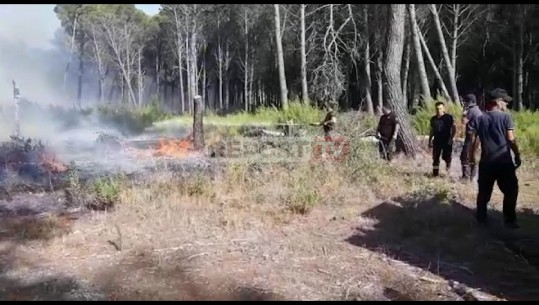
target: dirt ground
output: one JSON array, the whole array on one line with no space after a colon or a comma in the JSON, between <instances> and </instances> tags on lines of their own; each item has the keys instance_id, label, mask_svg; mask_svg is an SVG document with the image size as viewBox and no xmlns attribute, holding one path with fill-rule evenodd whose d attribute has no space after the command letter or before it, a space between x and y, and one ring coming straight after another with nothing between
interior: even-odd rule
<instances>
[{"instance_id":1,"label":"dirt ground","mask_svg":"<svg viewBox=\"0 0 539 305\"><path fill-rule=\"evenodd\" d=\"M520 170L521 191L518 213L522 228L516 232L509 232L500 227L501 194L496 189L491 214L495 221L491 228L478 228L472 218L476 183L464 183L455 178L460 174L458 158L450 175L438 179L443 182L437 198L398 190L398 185L384 185L386 193L370 193L359 186L345 198L315 206L307 215L287 213L267 205L246 202L230 193L226 196L217 196L211 205L203 198L185 196L173 190L159 191L141 186L137 191L122 194L122 205L113 211L86 215L42 211L35 215L18 216L13 212L18 202L60 200L53 195L27 194L2 205L11 207L9 212L0 214L0 300L326 300L529 300L539 297L537 285L539 260L539 222L537 218L537 171L533 168ZM430 171L431 161L426 157L401 166L397 159L393 164L404 177L421 177ZM425 186L419 185L417 189L437 186L437 181Z\"/></svg>"}]
</instances>

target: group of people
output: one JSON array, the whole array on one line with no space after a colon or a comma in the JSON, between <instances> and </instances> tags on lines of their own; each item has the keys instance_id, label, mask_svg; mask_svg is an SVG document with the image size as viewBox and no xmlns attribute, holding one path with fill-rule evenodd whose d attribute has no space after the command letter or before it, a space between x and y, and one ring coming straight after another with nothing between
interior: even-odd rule
<instances>
[{"instance_id":1,"label":"group of people","mask_svg":"<svg viewBox=\"0 0 539 305\"><path fill-rule=\"evenodd\" d=\"M462 120L465 127L465 133L463 147L460 157L462 168L462 178L469 181L474 179L478 174L478 188L476 218L479 223L483 224L487 223L487 206L491 198L495 181L504 195L503 204L504 223L510 228L518 228L516 221L516 206L518 194L518 181L515 170L522 164L514 133L514 125L511 115L505 111L512 99L504 89L497 88L487 93L485 97L485 111L481 110L477 104L476 95L470 94L463 97L464 110ZM457 129L454 117L445 110L444 102L437 102L436 107L436 113L430 120L429 148L432 149L433 166L432 171L433 176L440 176L440 157L445 163L447 172L451 168L453 144ZM377 134L381 156L387 160L391 160L399 130L399 123L397 117L389 108L385 106L377 128ZM479 144L481 148L480 160L478 164L476 155L479 150Z\"/></svg>"},{"instance_id":2,"label":"group of people","mask_svg":"<svg viewBox=\"0 0 539 305\"><path fill-rule=\"evenodd\" d=\"M516 220L516 208L519 186L516 171L521 164L520 154L514 133L515 126L511 116L506 110L512 99L504 89L496 88L485 95L485 111L479 108L475 95L469 94L463 97L462 101L465 107L461 121L465 127L465 133L463 147L460 157L462 168L462 178L467 181L471 181L478 175L478 192L476 202L476 218L479 223L487 224L487 207L492 195L494 184L497 183L504 196L503 203L503 212L505 225L510 228L518 228ZM444 103L438 101L436 105L436 113L430 120L429 148L432 149L432 173L435 177L440 175L440 158L445 162L446 170L450 171L452 159L454 138L457 130L454 116L446 112ZM383 106L377 129L377 135L381 157L391 161L400 128L398 118L388 106ZM326 140L331 140L331 133L334 129L336 124L336 117L334 111L330 108L324 120L317 125L323 125ZM476 154L481 146L480 158L478 163Z\"/></svg>"}]
</instances>

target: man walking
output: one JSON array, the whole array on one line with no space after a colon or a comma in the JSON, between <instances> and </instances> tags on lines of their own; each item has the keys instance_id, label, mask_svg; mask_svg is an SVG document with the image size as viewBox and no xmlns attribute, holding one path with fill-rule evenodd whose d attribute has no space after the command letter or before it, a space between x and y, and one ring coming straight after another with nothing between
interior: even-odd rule
<instances>
[{"instance_id":1,"label":"man walking","mask_svg":"<svg viewBox=\"0 0 539 305\"><path fill-rule=\"evenodd\" d=\"M387 105L381 108L383 113L380 119L377 128L377 137L379 141L379 148L380 156L386 160L391 161L393 154L395 141L396 141L400 126L398 120L396 116Z\"/></svg>"},{"instance_id":2,"label":"man walking","mask_svg":"<svg viewBox=\"0 0 539 305\"><path fill-rule=\"evenodd\" d=\"M456 131L456 125L453 116L445 112L445 107L442 102L438 102L435 104L436 108L436 115L431 118L430 123L429 148L432 148L433 160L433 176L435 177L439 176L440 156L445 161L447 173L450 170L452 158L453 142Z\"/></svg>"},{"instance_id":3,"label":"man walking","mask_svg":"<svg viewBox=\"0 0 539 305\"><path fill-rule=\"evenodd\" d=\"M478 188L476 217L479 223L487 223L487 207L492 195L494 185L496 181L504 197L503 202L503 212L505 225L510 228L518 228L516 221L516 207L518 195L518 179L516 175L516 170L521 164L520 154L514 134L514 124L510 114L503 111L512 99L505 90L497 88L486 94L486 112L469 123L472 144L469 149L469 158L474 164L473 154L474 148L478 143L477 138L481 145L481 156L479 164L478 181ZM513 161L511 150L515 156Z\"/></svg>"},{"instance_id":4,"label":"man walking","mask_svg":"<svg viewBox=\"0 0 539 305\"><path fill-rule=\"evenodd\" d=\"M469 131L469 123L479 116L482 115L482 111L478 108L476 97L474 94L469 94L463 97L463 101L465 109L465 111L463 114L463 123L465 126L465 137L462 150L460 157L462 169L462 179L467 180L472 180L476 175L476 166L472 164L469 164L468 155L471 144L471 137Z\"/></svg>"}]
</instances>

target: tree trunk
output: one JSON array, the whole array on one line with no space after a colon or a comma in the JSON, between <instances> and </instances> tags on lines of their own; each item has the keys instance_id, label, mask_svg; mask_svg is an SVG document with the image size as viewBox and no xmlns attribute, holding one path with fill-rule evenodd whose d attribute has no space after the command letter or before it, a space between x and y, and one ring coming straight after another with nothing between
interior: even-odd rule
<instances>
[{"instance_id":1,"label":"tree trunk","mask_svg":"<svg viewBox=\"0 0 539 305\"><path fill-rule=\"evenodd\" d=\"M67 63L64 71L63 88L64 93L66 92L67 88L67 78L69 73L69 69L72 61L73 59L73 51L75 44L75 38L77 30L78 24L78 12L73 21L73 31L71 36L70 47L70 52L69 59Z\"/></svg>"},{"instance_id":2,"label":"tree trunk","mask_svg":"<svg viewBox=\"0 0 539 305\"><path fill-rule=\"evenodd\" d=\"M524 24L525 18L523 18L524 14L522 8L522 4L517 4L519 13L518 23L517 44L517 53L516 57L517 61L516 78L517 89L514 94L516 110L524 110L523 99L523 87L524 81L523 77L524 73L523 68L524 62L523 64L524 38Z\"/></svg>"},{"instance_id":3,"label":"tree trunk","mask_svg":"<svg viewBox=\"0 0 539 305\"><path fill-rule=\"evenodd\" d=\"M402 67L402 85L403 99L405 104L407 105L408 103L408 86L409 73L410 63L410 58L411 48L410 44L409 37L405 37L404 46L403 62Z\"/></svg>"},{"instance_id":4,"label":"tree trunk","mask_svg":"<svg viewBox=\"0 0 539 305\"><path fill-rule=\"evenodd\" d=\"M218 96L219 102L218 109L221 110L223 109L223 59L222 48L220 43L220 39L218 37L218 89Z\"/></svg>"},{"instance_id":5,"label":"tree trunk","mask_svg":"<svg viewBox=\"0 0 539 305\"><path fill-rule=\"evenodd\" d=\"M447 67L448 73L448 77L451 90L451 96L453 103L460 103L458 91L456 84L455 77L454 79L455 72L450 60L448 51L443 33L442 28L437 11L436 4L431 4L430 6L434 21L435 27L438 37L444 62Z\"/></svg>"},{"instance_id":6,"label":"tree trunk","mask_svg":"<svg viewBox=\"0 0 539 305\"><path fill-rule=\"evenodd\" d=\"M83 84L84 64L84 44L83 40L80 44L79 49L80 47L79 54L79 66L78 79L77 100L77 104L76 108L81 109L82 89Z\"/></svg>"},{"instance_id":7,"label":"tree trunk","mask_svg":"<svg viewBox=\"0 0 539 305\"><path fill-rule=\"evenodd\" d=\"M453 73L452 77L456 80L456 67L457 51L458 33L459 25L460 19L459 21L460 9L460 4L451 4L454 5L453 27L453 28L451 40L451 50L450 48L451 64L453 69Z\"/></svg>"},{"instance_id":8,"label":"tree trunk","mask_svg":"<svg viewBox=\"0 0 539 305\"><path fill-rule=\"evenodd\" d=\"M306 58L306 39L305 34L306 36L305 19L305 4L300 4L300 8L301 30L301 39L300 43L301 55L301 77L302 99L303 103L308 103L309 99L308 93L307 76L306 65L307 67ZM372 100L371 105L372 107Z\"/></svg>"},{"instance_id":9,"label":"tree trunk","mask_svg":"<svg viewBox=\"0 0 539 305\"><path fill-rule=\"evenodd\" d=\"M207 88L206 69L206 63L205 59L201 59L203 60L201 70L202 68L202 87L201 94L203 103L207 103L206 88Z\"/></svg>"},{"instance_id":10,"label":"tree trunk","mask_svg":"<svg viewBox=\"0 0 539 305\"><path fill-rule=\"evenodd\" d=\"M399 143L407 156L415 157L417 150L415 134L411 125L406 105L402 97L401 79L400 75L405 35L404 30L406 16L406 8L405 4L391 4L389 10L386 54L384 63L385 81L386 85L385 89L385 93L387 97L388 104L391 105L400 123L401 128L398 136Z\"/></svg>"},{"instance_id":11,"label":"tree trunk","mask_svg":"<svg viewBox=\"0 0 539 305\"><path fill-rule=\"evenodd\" d=\"M225 96L224 98L225 110L229 109L230 102L229 81L229 75L230 55L230 44L226 44L225 52L225 56L224 75L224 86Z\"/></svg>"},{"instance_id":12,"label":"tree trunk","mask_svg":"<svg viewBox=\"0 0 539 305\"><path fill-rule=\"evenodd\" d=\"M431 95L428 78L426 71L423 55L421 48L419 29L417 22L415 4L409 4L408 7L409 14L411 26L411 31L414 48L415 59L416 61L418 74L421 87L421 99L425 99L430 97Z\"/></svg>"},{"instance_id":13,"label":"tree trunk","mask_svg":"<svg viewBox=\"0 0 539 305\"><path fill-rule=\"evenodd\" d=\"M383 51L381 46L380 45L377 55L377 64L376 75L375 75L377 83L377 102L376 109L379 115L381 115L382 111L383 103L384 99L383 80L383 55L384 57Z\"/></svg>"},{"instance_id":14,"label":"tree trunk","mask_svg":"<svg viewBox=\"0 0 539 305\"><path fill-rule=\"evenodd\" d=\"M251 110L255 108L257 106L253 105L253 91L254 73L254 63L252 59L251 62L249 70L249 84L248 97L249 103L251 106Z\"/></svg>"},{"instance_id":15,"label":"tree trunk","mask_svg":"<svg viewBox=\"0 0 539 305\"><path fill-rule=\"evenodd\" d=\"M197 31L193 30L191 34L190 48L191 70L191 76L190 74L191 82L191 92L192 96L190 98L191 101L193 101L194 96L198 95L198 88L197 84L198 84L197 78L198 74L197 57Z\"/></svg>"},{"instance_id":16,"label":"tree trunk","mask_svg":"<svg viewBox=\"0 0 539 305\"><path fill-rule=\"evenodd\" d=\"M249 105L250 101L248 99L249 95L248 92L249 70L249 33L248 22L247 9L245 9L244 12L244 27L245 43L244 66L244 93L243 91L244 99L244 109L247 113L249 110Z\"/></svg>"},{"instance_id":17,"label":"tree trunk","mask_svg":"<svg viewBox=\"0 0 539 305\"><path fill-rule=\"evenodd\" d=\"M193 99L193 110L194 115L193 120L193 136L194 146L195 150L200 150L204 149L204 143L203 120L203 102L199 96Z\"/></svg>"},{"instance_id":18,"label":"tree trunk","mask_svg":"<svg viewBox=\"0 0 539 305\"><path fill-rule=\"evenodd\" d=\"M225 111L228 111L230 107L230 83L229 78L225 73L224 86L224 107Z\"/></svg>"},{"instance_id":19,"label":"tree trunk","mask_svg":"<svg viewBox=\"0 0 539 305\"><path fill-rule=\"evenodd\" d=\"M155 62L155 74L156 92L156 96L158 103L161 103L160 75L161 63L160 63L162 48L162 47L160 42L158 49L159 50L156 57Z\"/></svg>"},{"instance_id":20,"label":"tree trunk","mask_svg":"<svg viewBox=\"0 0 539 305\"><path fill-rule=\"evenodd\" d=\"M418 32L418 34L422 48L425 53L437 80L439 81L444 97L449 98L449 94L446 87L442 77L433 58L432 57L421 32ZM430 88L429 91L430 93Z\"/></svg>"},{"instance_id":21,"label":"tree trunk","mask_svg":"<svg viewBox=\"0 0 539 305\"><path fill-rule=\"evenodd\" d=\"M183 53L181 48L179 45L182 42L178 42L178 55L179 83L180 106L182 115L185 111L185 93L184 89L183 70Z\"/></svg>"},{"instance_id":22,"label":"tree trunk","mask_svg":"<svg viewBox=\"0 0 539 305\"><path fill-rule=\"evenodd\" d=\"M369 20L368 15L368 6L363 4L363 22L365 29L364 33L365 37L365 44L363 62L363 70L364 78L362 82L363 86L363 90L367 107L367 112L370 114L374 114L374 109L372 97L371 92L371 77L370 64L371 60L370 43L370 33L368 25Z\"/></svg>"},{"instance_id":23,"label":"tree trunk","mask_svg":"<svg viewBox=\"0 0 539 305\"><path fill-rule=\"evenodd\" d=\"M283 51L281 35L280 22L280 9L279 4L274 4L274 14L275 30L275 34L277 50L278 63L279 73L279 78L281 101L281 105L283 109L286 109L288 105L288 94L286 81Z\"/></svg>"},{"instance_id":24,"label":"tree trunk","mask_svg":"<svg viewBox=\"0 0 539 305\"><path fill-rule=\"evenodd\" d=\"M187 85L187 97L186 101L188 102L188 112L192 111L192 99L194 95L193 91L192 90L192 66L190 54L189 39L185 39L185 43L186 45L185 49L186 55L187 81L186 79Z\"/></svg>"},{"instance_id":25,"label":"tree trunk","mask_svg":"<svg viewBox=\"0 0 539 305\"><path fill-rule=\"evenodd\" d=\"M137 69L137 81L138 101L138 106L141 107L143 106L143 85L142 64L142 50L140 47L137 53L138 57L137 64L138 62Z\"/></svg>"}]
</instances>

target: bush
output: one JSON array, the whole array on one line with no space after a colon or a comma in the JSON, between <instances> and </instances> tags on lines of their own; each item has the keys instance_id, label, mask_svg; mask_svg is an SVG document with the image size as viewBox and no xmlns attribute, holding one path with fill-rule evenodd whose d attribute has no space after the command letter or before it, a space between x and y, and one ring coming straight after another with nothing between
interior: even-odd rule
<instances>
[{"instance_id":1,"label":"bush","mask_svg":"<svg viewBox=\"0 0 539 305\"><path fill-rule=\"evenodd\" d=\"M126 135L134 135L143 132L145 128L151 126L154 122L171 118L171 115L166 113L161 110L157 102L153 102L152 104L138 109L134 109L126 107L117 108L105 105L97 107L98 117L99 121L102 123L118 129L121 132Z\"/></svg>"},{"instance_id":2,"label":"bush","mask_svg":"<svg viewBox=\"0 0 539 305\"><path fill-rule=\"evenodd\" d=\"M89 188L89 192L90 198L87 204L91 209L98 210L106 210L112 208L114 204L118 202L120 198L121 184L120 177L114 177L105 177L99 178L95 180L90 184Z\"/></svg>"}]
</instances>

